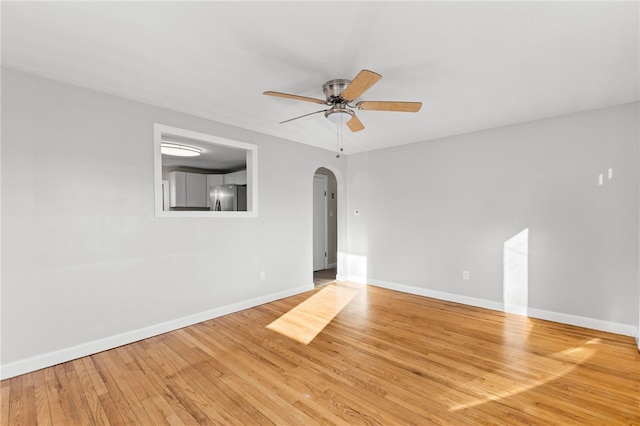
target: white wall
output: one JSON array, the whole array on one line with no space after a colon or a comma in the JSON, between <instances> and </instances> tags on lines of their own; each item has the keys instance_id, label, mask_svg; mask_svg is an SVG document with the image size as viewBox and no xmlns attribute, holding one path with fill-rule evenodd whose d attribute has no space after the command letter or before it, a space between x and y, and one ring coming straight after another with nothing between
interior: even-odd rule
<instances>
[{"instance_id":1,"label":"white wall","mask_svg":"<svg viewBox=\"0 0 640 426\"><path fill-rule=\"evenodd\" d=\"M528 123L349 156L348 232L349 236L349 277L388 287L498 309L503 309L504 257L505 241L528 228L528 311L530 315L631 335L637 331L639 290L638 254L639 216L639 107L636 103L542 120ZM462 280L462 270L470 271L470 280ZM607 168L613 168L613 180L606 179ZM605 173L604 185L598 186L598 176Z\"/></svg>"},{"instance_id":2,"label":"white wall","mask_svg":"<svg viewBox=\"0 0 640 426\"><path fill-rule=\"evenodd\" d=\"M312 176L317 168L323 165L344 176L346 172L346 158L336 159L335 153L41 78L8 69L2 69L2 376L6 377L104 349L275 298L312 288ZM153 126L155 122L257 144L259 148L259 218L154 218ZM260 271L266 271L266 281L260 281Z\"/></svg>"}]
</instances>

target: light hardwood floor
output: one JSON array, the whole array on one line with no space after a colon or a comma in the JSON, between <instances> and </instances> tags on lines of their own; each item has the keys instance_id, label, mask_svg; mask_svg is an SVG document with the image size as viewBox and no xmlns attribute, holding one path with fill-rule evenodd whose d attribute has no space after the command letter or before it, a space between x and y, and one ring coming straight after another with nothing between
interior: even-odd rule
<instances>
[{"instance_id":1,"label":"light hardwood floor","mask_svg":"<svg viewBox=\"0 0 640 426\"><path fill-rule=\"evenodd\" d=\"M446 424L450 425L483 424L597 425L640 424L640 356L632 338L517 316L396 292L370 286L361 291L307 346L265 327L314 294L310 292L242 311L149 339L1 382L1 425L173 424L303 425L330 424Z\"/></svg>"}]
</instances>

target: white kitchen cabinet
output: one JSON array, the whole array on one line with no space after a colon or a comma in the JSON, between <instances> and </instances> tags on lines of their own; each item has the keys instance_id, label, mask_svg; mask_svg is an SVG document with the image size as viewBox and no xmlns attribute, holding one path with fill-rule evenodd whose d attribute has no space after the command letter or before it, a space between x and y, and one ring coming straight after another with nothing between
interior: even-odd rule
<instances>
[{"instance_id":1,"label":"white kitchen cabinet","mask_svg":"<svg viewBox=\"0 0 640 426\"><path fill-rule=\"evenodd\" d=\"M169 176L170 194L170 207L186 207L186 176L184 172L170 172Z\"/></svg>"},{"instance_id":2,"label":"white kitchen cabinet","mask_svg":"<svg viewBox=\"0 0 640 426\"><path fill-rule=\"evenodd\" d=\"M229 173L224 175L224 184L229 184L246 185L247 183L247 174L246 170L242 170L237 172Z\"/></svg>"},{"instance_id":3,"label":"white kitchen cabinet","mask_svg":"<svg viewBox=\"0 0 640 426\"><path fill-rule=\"evenodd\" d=\"M207 175L201 174L175 171L169 173L170 195L171 207L207 207Z\"/></svg>"},{"instance_id":4,"label":"white kitchen cabinet","mask_svg":"<svg viewBox=\"0 0 640 426\"><path fill-rule=\"evenodd\" d=\"M222 174L210 174L205 176L207 176L207 189L208 189L212 186L223 185L224 183L224 175Z\"/></svg>"},{"instance_id":5,"label":"white kitchen cabinet","mask_svg":"<svg viewBox=\"0 0 640 426\"><path fill-rule=\"evenodd\" d=\"M186 173L187 189L187 207L207 207L207 187L206 174Z\"/></svg>"}]
</instances>

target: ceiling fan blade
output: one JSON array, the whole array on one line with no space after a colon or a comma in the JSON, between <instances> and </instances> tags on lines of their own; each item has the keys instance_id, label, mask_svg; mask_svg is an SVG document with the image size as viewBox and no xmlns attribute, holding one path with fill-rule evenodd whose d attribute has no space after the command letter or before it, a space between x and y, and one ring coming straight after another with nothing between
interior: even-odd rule
<instances>
[{"instance_id":1,"label":"ceiling fan blade","mask_svg":"<svg viewBox=\"0 0 640 426\"><path fill-rule=\"evenodd\" d=\"M346 124L352 132L355 132L360 131L364 129L364 126L357 116L353 113L351 120L349 120Z\"/></svg>"},{"instance_id":2,"label":"ceiling fan blade","mask_svg":"<svg viewBox=\"0 0 640 426\"><path fill-rule=\"evenodd\" d=\"M358 74L345 89L340 96L347 101L351 101L359 97L367 90L381 79L383 77L381 75L371 71L362 69Z\"/></svg>"},{"instance_id":3,"label":"ceiling fan blade","mask_svg":"<svg viewBox=\"0 0 640 426\"><path fill-rule=\"evenodd\" d=\"M314 98L284 93L271 91L267 91L263 93L265 95L279 97L287 98L297 100L305 101L314 103L319 104L326 104L328 103L324 100Z\"/></svg>"},{"instance_id":4,"label":"ceiling fan blade","mask_svg":"<svg viewBox=\"0 0 640 426\"><path fill-rule=\"evenodd\" d=\"M321 110L313 112L307 114L290 119L281 122L278 124L281 124L295 120L308 116L323 112L328 111L326 110Z\"/></svg>"},{"instance_id":5,"label":"ceiling fan blade","mask_svg":"<svg viewBox=\"0 0 640 426\"><path fill-rule=\"evenodd\" d=\"M417 112L421 109L422 103L420 102L403 102L381 101L363 101L356 104L356 107L361 110L373 110L386 111L409 112Z\"/></svg>"}]
</instances>

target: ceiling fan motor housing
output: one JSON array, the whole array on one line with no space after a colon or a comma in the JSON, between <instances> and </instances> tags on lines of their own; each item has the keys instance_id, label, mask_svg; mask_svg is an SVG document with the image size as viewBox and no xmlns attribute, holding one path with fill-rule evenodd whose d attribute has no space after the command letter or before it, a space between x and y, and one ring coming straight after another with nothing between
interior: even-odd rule
<instances>
[{"instance_id":1,"label":"ceiling fan motor housing","mask_svg":"<svg viewBox=\"0 0 640 426\"><path fill-rule=\"evenodd\" d=\"M327 101L332 103L336 100L340 99L340 96L342 93L351 82L351 80L345 79L336 79L325 82L323 86L323 91Z\"/></svg>"},{"instance_id":2,"label":"ceiling fan motor housing","mask_svg":"<svg viewBox=\"0 0 640 426\"><path fill-rule=\"evenodd\" d=\"M311 115L323 113L326 118L339 125L345 124L353 133L363 130L364 126L352 109L388 111L415 112L420 110L422 103L418 102L365 101L358 102L355 106L349 105L349 102L355 101L367 90L381 79L381 75L369 70L362 69L353 80L343 79L335 79L327 81L322 87L326 100L310 97L270 91L264 92L265 95L274 96L298 100L329 106L331 108L310 113L281 122L281 124L287 122Z\"/></svg>"}]
</instances>

